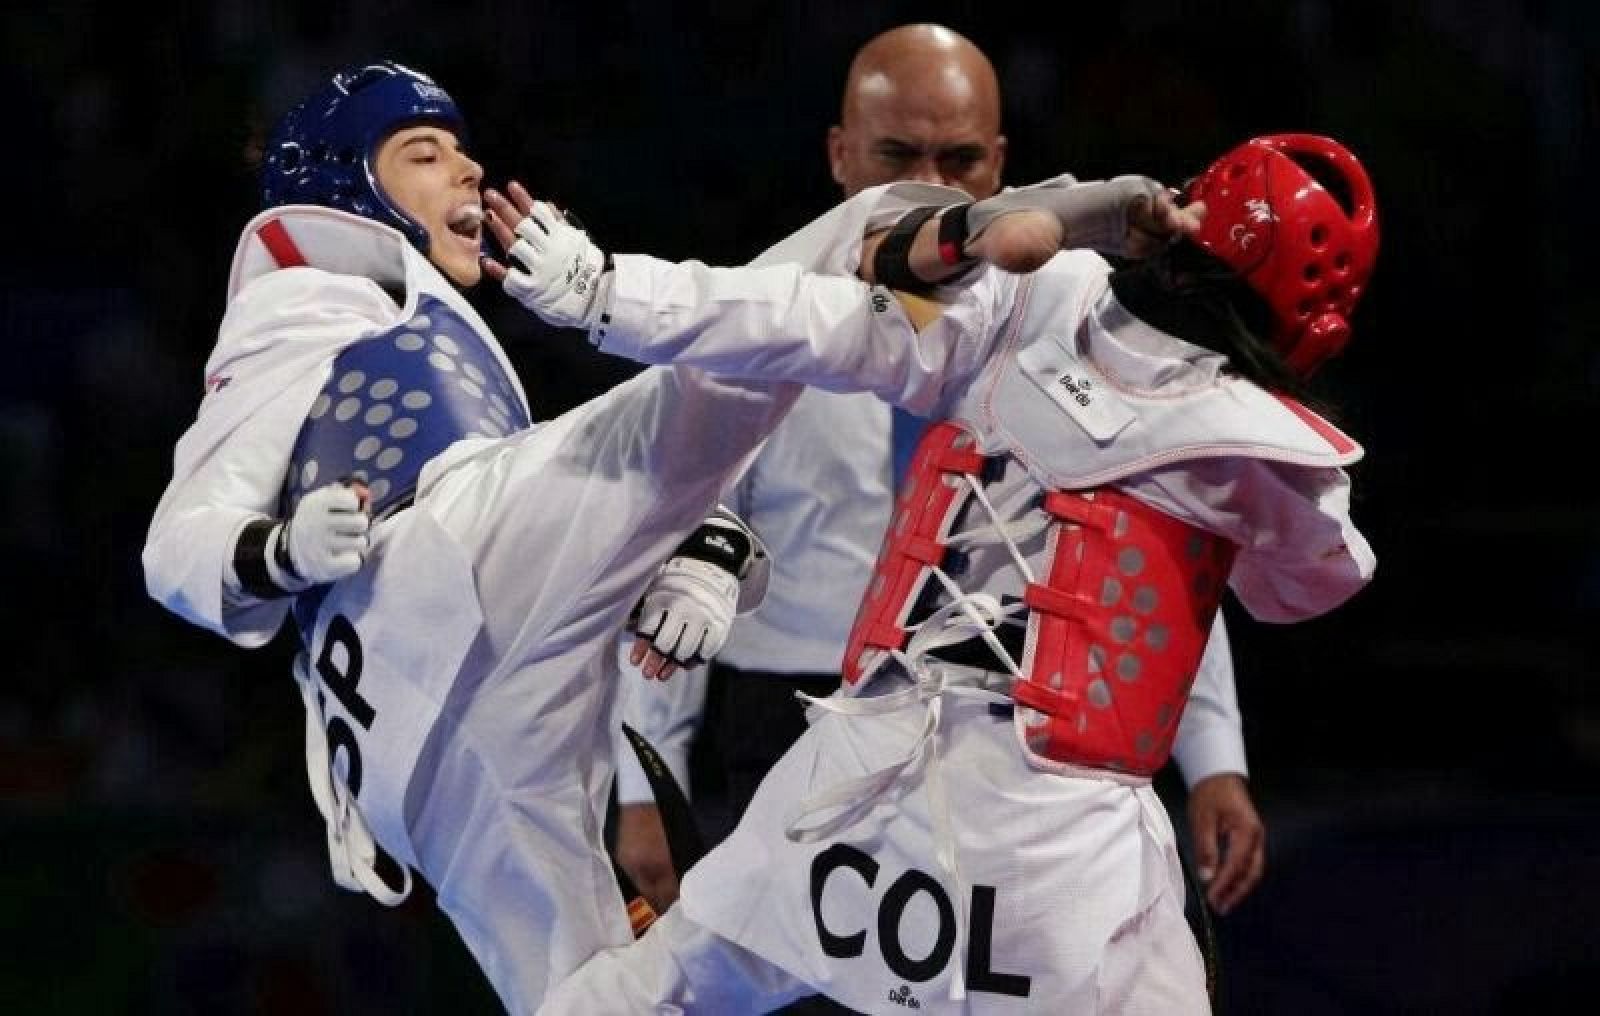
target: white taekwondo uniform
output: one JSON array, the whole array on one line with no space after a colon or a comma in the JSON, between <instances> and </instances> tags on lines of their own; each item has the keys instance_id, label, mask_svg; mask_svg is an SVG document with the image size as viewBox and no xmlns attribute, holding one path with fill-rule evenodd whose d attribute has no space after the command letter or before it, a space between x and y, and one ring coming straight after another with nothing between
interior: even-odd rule
<instances>
[{"instance_id":1,"label":"white taekwondo uniform","mask_svg":"<svg viewBox=\"0 0 1600 1016\"><path fill-rule=\"evenodd\" d=\"M208 394L176 450L173 477L151 524L143 559L150 595L189 620L250 648L270 640L291 605L224 591L241 528L315 487L353 474L369 482L377 518L364 568L338 583L300 595L294 610L308 645L294 668L308 711L308 771L327 829L335 879L392 904L405 896L410 881L379 878L375 845L425 876L510 1011L531 1012L551 984L596 950L632 938L601 836L603 797L612 774L609 731L614 683L600 675L628 612L662 561L704 517L799 391L795 385L725 381L691 368L655 369L553 420L530 427L523 390L487 326L432 264L389 227L323 207L289 206L263 213L246 228L234 262L228 308L206 370ZM455 399L454 417L437 414Z\"/></svg>"},{"instance_id":2,"label":"white taekwondo uniform","mask_svg":"<svg viewBox=\"0 0 1600 1016\"><path fill-rule=\"evenodd\" d=\"M861 194L792 238L793 264L725 270L619 255L607 322L591 334L604 348L646 362L694 363L732 376L790 378L836 390L868 390L918 413L961 423L978 451L999 465L954 525L966 566L902 653L869 660L863 680L816 706L812 727L765 780L738 830L685 877L680 903L637 944L600 954L552 994L546 1012L624 1013L666 1003L694 1012L759 1012L816 989L860 1011L1189 1013L1207 1010L1201 959L1182 915L1183 885L1170 824L1143 775L1060 763L1031 750L1032 709L1010 708L1012 675L945 664L931 654L943 637L970 638L972 614L995 616L1022 592L1021 560L1036 575L1054 552L1042 494L1110 488L1237 549L1228 585L1256 618L1290 622L1331 610L1366 584L1376 559L1348 516L1349 480L1341 467L1360 458L1360 447L1320 419L1225 371L1224 358L1139 322L1108 291L1106 262L1090 252L1065 252L1029 278L983 268L940 294L949 306L918 333L887 291L852 280L862 234L916 205L963 201L951 191L901 185ZM1062 393L1061 377L1092 378L1097 395L1080 403ZM804 275L793 263L822 264L840 277ZM1095 681L1088 696L1115 694L1111 683Z\"/></svg>"}]
</instances>

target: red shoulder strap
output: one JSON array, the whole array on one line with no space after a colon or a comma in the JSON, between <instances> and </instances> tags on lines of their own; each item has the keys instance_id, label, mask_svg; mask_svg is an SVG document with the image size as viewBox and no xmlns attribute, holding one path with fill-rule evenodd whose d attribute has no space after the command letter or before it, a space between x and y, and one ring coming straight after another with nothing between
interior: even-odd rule
<instances>
[{"instance_id":1,"label":"red shoulder strap","mask_svg":"<svg viewBox=\"0 0 1600 1016\"><path fill-rule=\"evenodd\" d=\"M262 225L256 232L268 252L281 268L304 266L307 262L280 219L274 219Z\"/></svg>"},{"instance_id":2,"label":"red shoulder strap","mask_svg":"<svg viewBox=\"0 0 1600 1016\"><path fill-rule=\"evenodd\" d=\"M1275 397L1288 409L1326 441L1341 455L1354 451L1357 447L1356 443L1326 420L1299 402L1285 395L1274 393Z\"/></svg>"}]
</instances>

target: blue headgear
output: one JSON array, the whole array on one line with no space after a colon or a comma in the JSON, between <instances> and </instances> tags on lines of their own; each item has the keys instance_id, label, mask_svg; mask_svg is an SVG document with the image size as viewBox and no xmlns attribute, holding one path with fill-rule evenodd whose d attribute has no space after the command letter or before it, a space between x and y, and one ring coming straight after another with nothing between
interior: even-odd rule
<instances>
[{"instance_id":1,"label":"blue headgear","mask_svg":"<svg viewBox=\"0 0 1600 1016\"><path fill-rule=\"evenodd\" d=\"M428 76L394 62L386 61L340 71L326 86L293 108L280 120L267 145L261 179L264 209L295 203L324 205L359 215L399 229L418 250L427 251L429 240L426 230L394 205L377 181L371 158L382 141L398 129L418 123L439 123L464 140L465 124L451 97Z\"/></svg>"}]
</instances>

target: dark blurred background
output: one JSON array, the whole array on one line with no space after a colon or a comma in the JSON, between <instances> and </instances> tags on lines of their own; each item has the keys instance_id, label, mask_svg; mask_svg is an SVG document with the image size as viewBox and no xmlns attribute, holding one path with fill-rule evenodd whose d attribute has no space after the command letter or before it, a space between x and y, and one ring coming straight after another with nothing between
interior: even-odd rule
<instances>
[{"instance_id":1,"label":"dark blurred background","mask_svg":"<svg viewBox=\"0 0 1600 1016\"><path fill-rule=\"evenodd\" d=\"M1300 129L1338 135L1365 159L1381 196L1385 248L1349 354L1320 379L1369 454L1357 469L1357 516L1381 557L1375 585L1328 620L1270 628L1230 611L1255 791L1269 827L1269 870L1261 890L1221 925L1225 1013L1588 1013L1600 975L1600 705L1594 692L1600 572L1595 466L1600 288L1593 279L1600 28L1588 2L1266 2L725 4L227 0L178 6L63 1L0 13L9 233L0 298L0 507L6 661L0 702L0 1010L9 1013L491 1013L491 995L424 890L396 913L332 887L303 771L301 706L287 674L288 641L248 654L167 616L145 597L138 554L178 436L195 411L238 230L257 207L249 138L339 64L383 56L430 70L464 107L492 183L514 175L580 213L604 245L680 258L742 262L836 201L822 149L851 54L876 31L907 21L941 20L983 46L1001 72L1011 183L1071 170L1084 178L1137 169L1174 182L1252 133ZM570 336L542 334L497 291L475 295L513 353L539 417L553 414L629 374Z\"/></svg>"}]
</instances>

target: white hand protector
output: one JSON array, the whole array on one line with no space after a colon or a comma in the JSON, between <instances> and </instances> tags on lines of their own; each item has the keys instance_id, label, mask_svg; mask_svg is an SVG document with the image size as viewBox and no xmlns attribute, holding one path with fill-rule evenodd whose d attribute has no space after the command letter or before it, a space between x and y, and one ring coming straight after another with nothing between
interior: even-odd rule
<instances>
[{"instance_id":1,"label":"white hand protector","mask_svg":"<svg viewBox=\"0 0 1600 1016\"><path fill-rule=\"evenodd\" d=\"M517 223L514 230L519 239L511 246L504 290L547 323L557 326L590 328L597 323L605 302L601 295L606 259L598 247L593 244L587 233L568 222L556 209L544 202L535 202L530 214Z\"/></svg>"},{"instance_id":2,"label":"white hand protector","mask_svg":"<svg viewBox=\"0 0 1600 1016\"><path fill-rule=\"evenodd\" d=\"M1064 231L1063 248L1087 248L1115 254L1127 254L1134 213L1142 204L1147 207L1165 190L1158 182L1147 177L1129 175L1098 182L1076 183L1069 177L1059 178L1037 185L1009 190L973 204L967 218L967 240L976 239L996 219L1004 214L1030 209L1041 209L1055 214Z\"/></svg>"},{"instance_id":3,"label":"white hand protector","mask_svg":"<svg viewBox=\"0 0 1600 1016\"><path fill-rule=\"evenodd\" d=\"M682 667L692 667L712 659L725 643L734 617L757 606L765 592L767 554L759 538L735 514L720 506L677 549L646 590L640 602L634 632L651 642L656 652Z\"/></svg>"},{"instance_id":4,"label":"white hand protector","mask_svg":"<svg viewBox=\"0 0 1600 1016\"><path fill-rule=\"evenodd\" d=\"M657 652L682 667L692 667L711 660L725 643L736 611L739 593L739 579L717 564L686 557L674 557L666 563L647 589L641 601L636 633L650 641Z\"/></svg>"},{"instance_id":5,"label":"white hand protector","mask_svg":"<svg viewBox=\"0 0 1600 1016\"><path fill-rule=\"evenodd\" d=\"M289 520L281 526L270 543L273 551L267 555L267 565L273 582L288 593L297 593L311 586L334 582L359 570L369 549L370 519L358 491L341 483L334 483L314 490L301 499Z\"/></svg>"}]
</instances>

